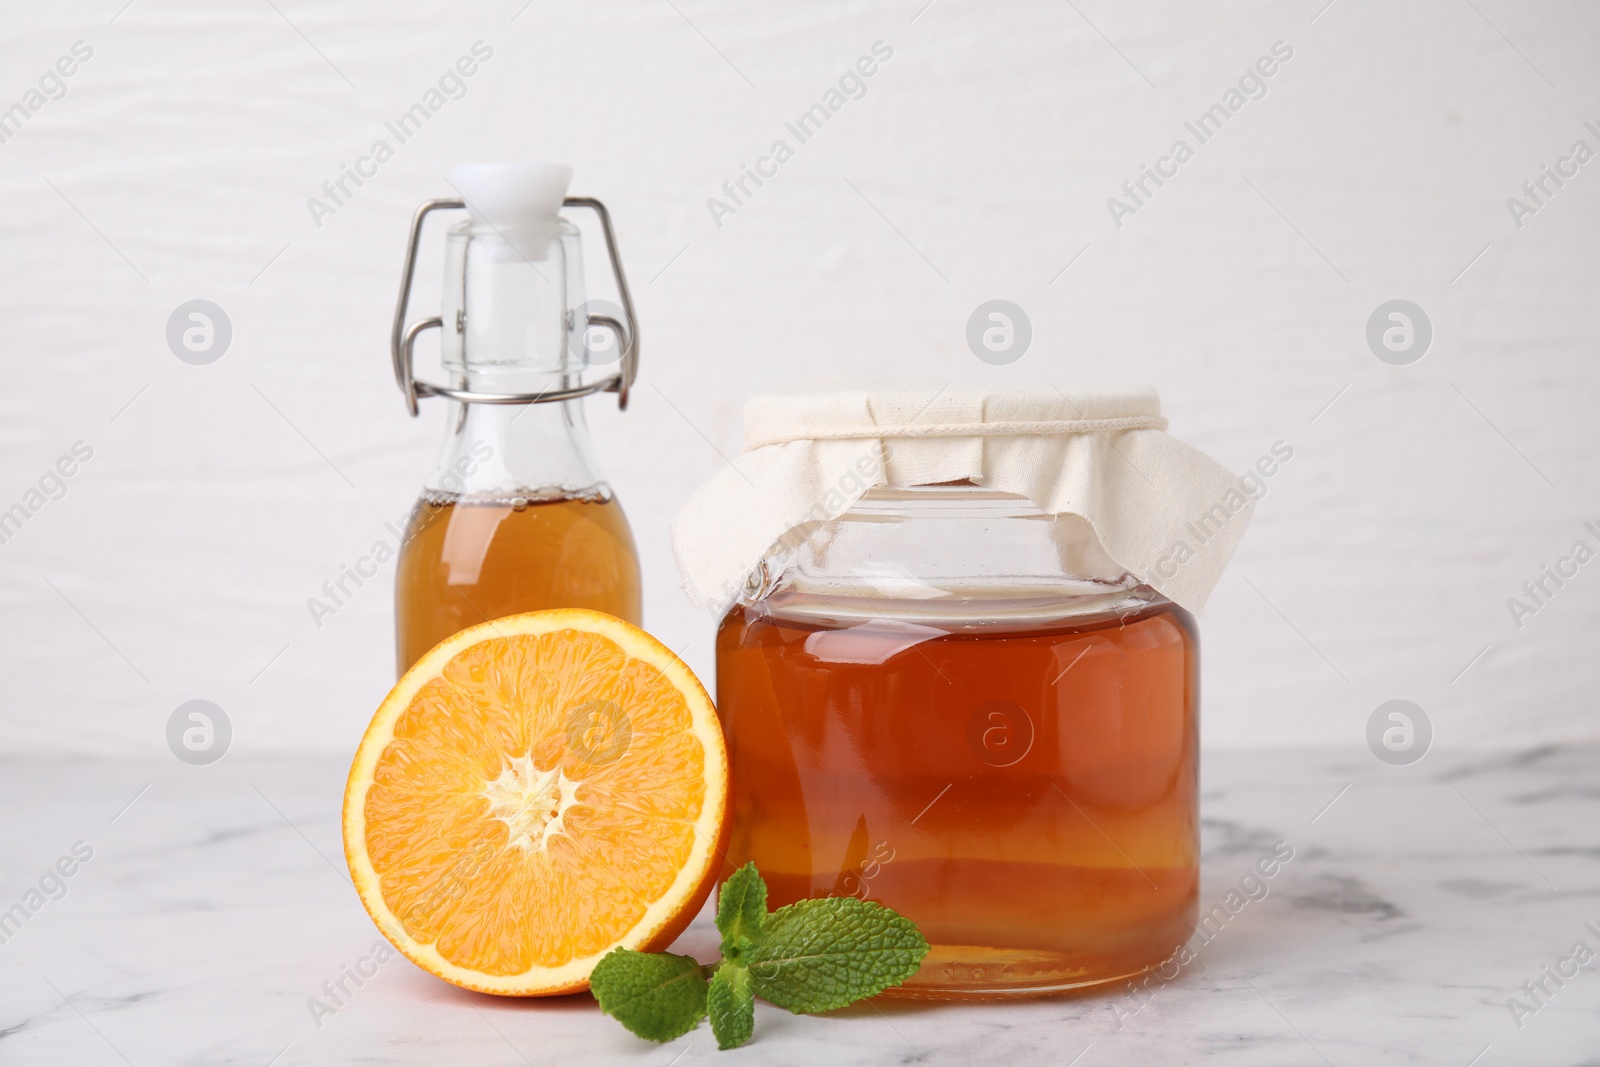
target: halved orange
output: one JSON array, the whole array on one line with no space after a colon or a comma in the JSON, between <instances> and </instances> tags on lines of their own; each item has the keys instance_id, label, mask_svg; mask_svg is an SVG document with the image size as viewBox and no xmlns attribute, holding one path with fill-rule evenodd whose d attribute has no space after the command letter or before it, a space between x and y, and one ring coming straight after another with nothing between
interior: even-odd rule
<instances>
[{"instance_id":1,"label":"halved orange","mask_svg":"<svg viewBox=\"0 0 1600 1067\"><path fill-rule=\"evenodd\" d=\"M413 963L458 986L493 994L542 995L581 991L597 961L615 946L651 951L669 945L696 914L714 884L726 842L728 791L727 753L712 701L686 665L655 638L625 621L590 610L561 609L510 616L464 630L436 646L405 673L376 712L363 738L349 774L342 813L346 858L361 901L380 930Z\"/></svg>"}]
</instances>

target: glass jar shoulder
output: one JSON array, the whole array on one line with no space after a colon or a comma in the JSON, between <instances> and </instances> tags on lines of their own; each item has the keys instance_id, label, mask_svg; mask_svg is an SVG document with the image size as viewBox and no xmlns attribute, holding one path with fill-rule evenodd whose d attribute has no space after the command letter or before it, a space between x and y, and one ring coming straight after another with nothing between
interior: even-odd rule
<instances>
[{"instance_id":1,"label":"glass jar shoulder","mask_svg":"<svg viewBox=\"0 0 1600 1067\"><path fill-rule=\"evenodd\" d=\"M876 634L914 643L931 639L978 640L989 638L1081 637L1114 630L1122 643L1135 633L1137 643L1148 645L1181 644L1194 651L1199 643L1195 616L1147 586L1137 585L1117 596L1063 596L1055 601L1038 597L1011 600L967 599L940 607L925 601L894 603L782 590L758 601L735 603L725 614L717 627L720 652L772 643L785 644L805 640L812 634L848 630L865 639Z\"/></svg>"}]
</instances>

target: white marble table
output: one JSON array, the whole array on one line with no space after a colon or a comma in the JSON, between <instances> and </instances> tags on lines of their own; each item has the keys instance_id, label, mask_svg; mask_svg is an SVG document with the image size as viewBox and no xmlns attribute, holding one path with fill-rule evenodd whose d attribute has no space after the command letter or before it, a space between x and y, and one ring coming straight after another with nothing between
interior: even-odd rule
<instances>
[{"instance_id":1,"label":"white marble table","mask_svg":"<svg viewBox=\"0 0 1600 1067\"><path fill-rule=\"evenodd\" d=\"M307 1002L367 956L377 938L343 871L337 819L344 764L326 758L254 760L230 756L210 767L129 762L0 763L0 906L40 904L0 947L0 1064L233 1064L286 1067L301 1064L787 1064L1319 1064L1580 1065L1600 1057L1600 973L1593 962L1559 986L1549 978L1580 940L1600 952L1600 751L1545 750L1498 758L1433 754L1407 769L1384 766L1367 753L1223 755L1206 760L1204 907L1224 902L1231 886L1280 839L1297 854L1268 884L1268 896L1239 907L1193 964L1139 1003L1117 994L987 1005L884 1003L802 1018L760 1005L754 1043L719 1054L706 1026L666 1047L639 1042L597 1011L588 996L518 1002L459 992L397 958L383 965L331 1016L315 1019ZM715 953L704 915L679 944L700 955ZM1506 1004L1514 995L1537 1007L1517 1024ZM1550 994L1538 1005L1520 987L1543 979Z\"/></svg>"}]
</instances>

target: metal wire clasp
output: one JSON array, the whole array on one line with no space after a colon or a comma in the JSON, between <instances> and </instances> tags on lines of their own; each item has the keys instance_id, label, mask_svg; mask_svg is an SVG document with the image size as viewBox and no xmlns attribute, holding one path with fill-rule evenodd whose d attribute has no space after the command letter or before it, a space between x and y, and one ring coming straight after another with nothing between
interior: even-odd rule
<instances>
[{"instance_id":1,"label":"metal wire clasp","mask_svg":"<svg viewBox=\"0 0 1600 1067\"><path fill-rule=\"evenodd\" d=\"M440 396L466 403L524 404L572 400L602 392L617 392L620 409L626 409L630 389L636 378L639 353L639 331L634 307L617 248L608 210L599 199L586 197L566 197L562 207L591 209L598 215L626 323L607 315L589 314L586 324L610 329L617 337L622 353L617 373L590 383L532 393L487 393L449 388L414 378L413 348L416 338L427 329L442 327L442 319L437 316L406 323L420 237L426 217L433 211L465 209L463 199L435 199L424 202L416 211L410 227L402 279L391 334L391 354L395 378L412 416L419 415L417 397Z\"/></svg>"}]
</instances>

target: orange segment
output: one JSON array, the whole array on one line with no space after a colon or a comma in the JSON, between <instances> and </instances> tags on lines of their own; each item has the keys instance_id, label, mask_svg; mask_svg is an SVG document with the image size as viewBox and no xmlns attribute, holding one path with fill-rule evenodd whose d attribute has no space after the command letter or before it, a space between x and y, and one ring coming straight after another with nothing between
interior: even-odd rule
<instances>
[{"instance_id":1,"label":"orange segment","mask_svg":"<svg viewBox=\"0 0 1600 1067\"><path fill-rule=\"evenodd\" d=\"M485 992L534 996L580 990L597 961L616 945L650 951L670 943L700 908L716 879L727 824L728 772L724 742L711 700L685 664L646 632L602 612L571 609L514 615L462 631L435 647L406 672L379 708L362 739L347 782L343 819L346 856L360 898L384 936L417 965L457 985Z\"/></svg>"}]
</instances>

